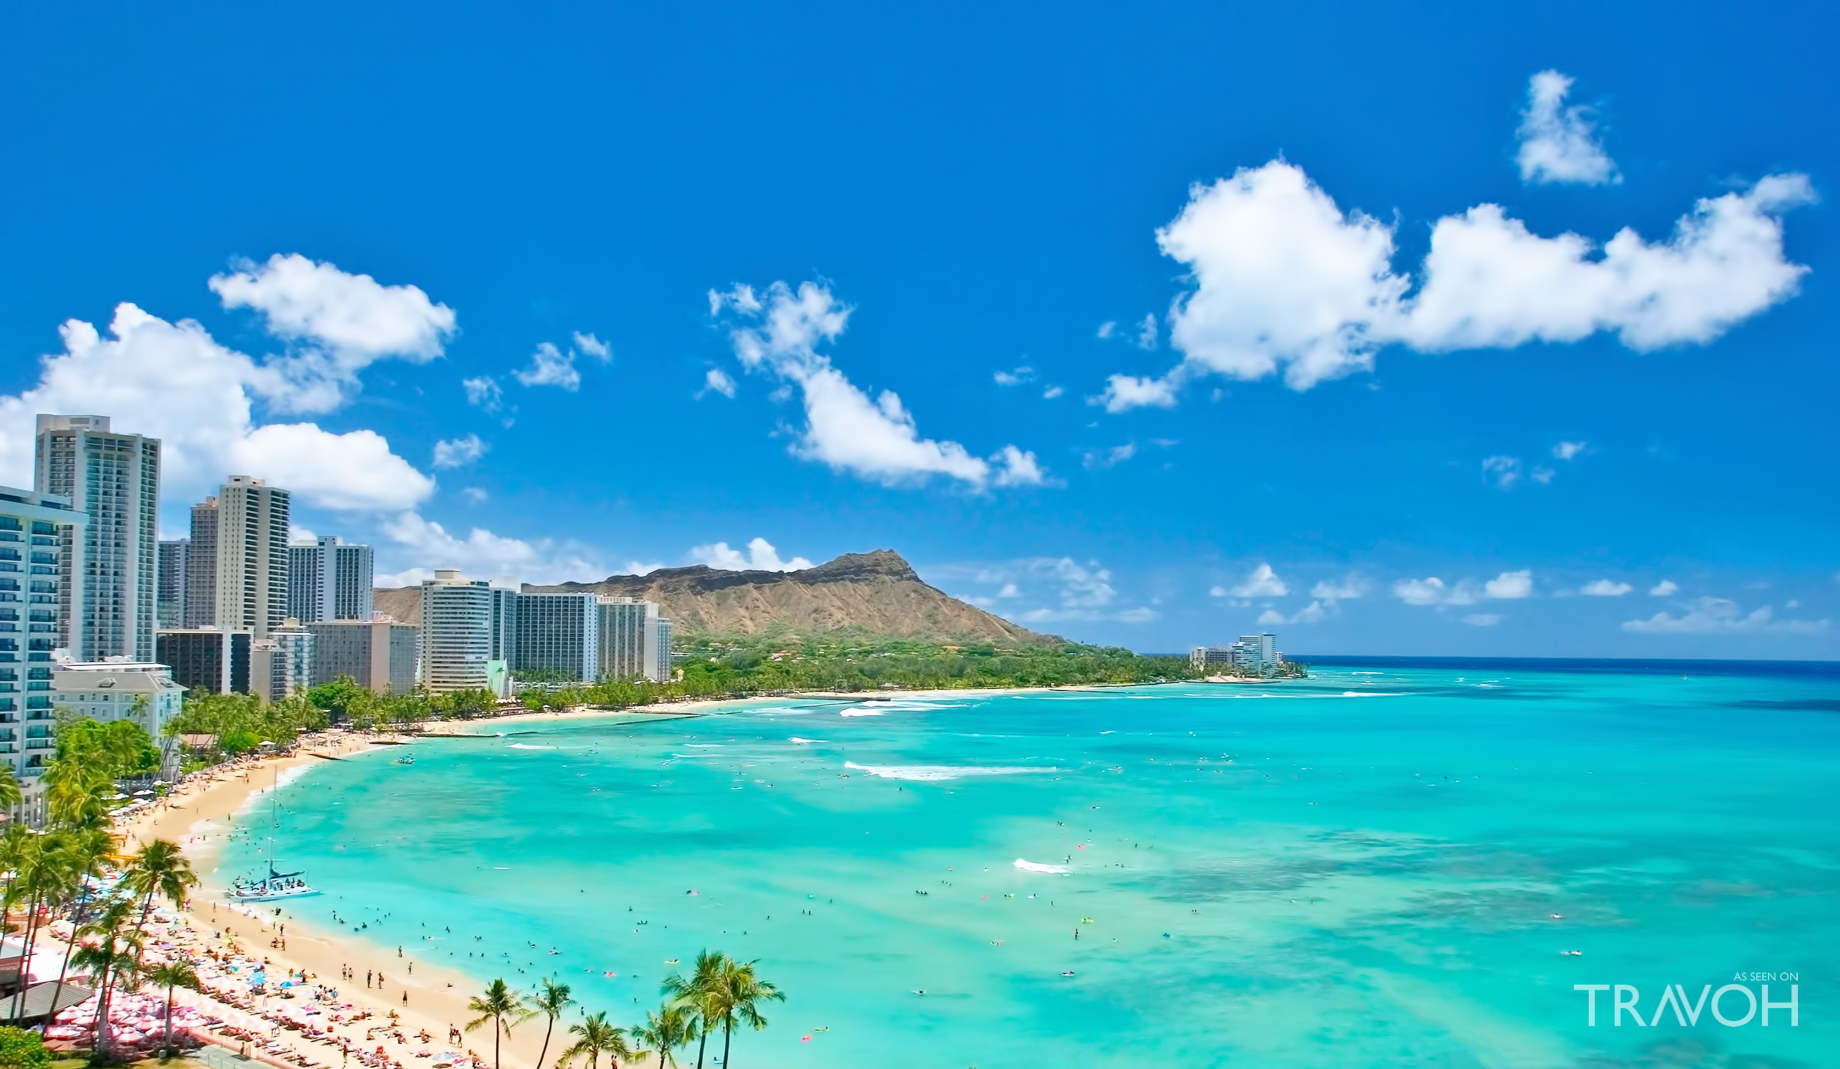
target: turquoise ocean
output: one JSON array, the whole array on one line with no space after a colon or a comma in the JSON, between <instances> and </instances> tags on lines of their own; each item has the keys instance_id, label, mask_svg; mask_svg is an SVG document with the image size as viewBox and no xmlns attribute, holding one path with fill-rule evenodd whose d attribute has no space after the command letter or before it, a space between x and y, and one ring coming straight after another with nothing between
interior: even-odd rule
<instances>
[{"instance_id":1,"label":"turquoise ocean","mask_svg":"<svg viewBox=\"0 0 1840 1069\"><path fill-rule=\"evenodd\" d=\"M394 747L318 766L245 814L216 879L259 869L271 831L286 868L303 867L324 895L290 902L288 913L373 947L376 967L394 970L395 947L528 990L545 974L569 982L583 1006L631 1024L657 1003L659 980L707 946L750 960L788 994L765 1032L737 1035L733 1061L744 1066L1010 1067L1077 1066L1787 1067L1840 1065L1840 666L1367 661L1314 667L1311 679L1268 686L1188 685L859 701L774 700L725 705L712 715L639 724L597 717L501 727L500 737L419 742L408 766ZM1697 1024L1650 1020L1670 984L1695 1000L1736 981L1719 1006L1734 1021L1768 982L1770 1001L1798 1004L1729 1028L1702 1009ZM1595 1027L1576 984L1631 985L1643 1023L1611 1021L1612 992L1599 993Z\"/></svg>"}]
</instances>

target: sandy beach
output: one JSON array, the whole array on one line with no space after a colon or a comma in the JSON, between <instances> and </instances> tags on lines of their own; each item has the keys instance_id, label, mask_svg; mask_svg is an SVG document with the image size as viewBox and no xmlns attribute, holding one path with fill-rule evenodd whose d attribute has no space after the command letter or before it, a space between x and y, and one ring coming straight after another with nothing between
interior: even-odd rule
<instances>
[{"instance_id":1,"label":"sandy beach","mask_svg":"<svg viewBox=\"0 0 1840 1069\"><path fill-rule=\"evenodd\" d=\"M223 896L228 875L215 872L217 856L238 814L259 801L259 795L318 764L381 746L414 745L418 738L460 735L493 735L549 723L593 718L636 723L698 716L756 698L670 702L625 712L583 708L434 723L417 732L386 734L331 732L304 741L293 755L247 762L193 779L130 820L124 829L129 852L158 837L178 843L203 879L188 908L177 919L192 930L201 945L222 948L234 941L269 964L271 974L303 969L317 982L338 988L339 999L381 1017L398 1012L407 1043L381 1038L388 1056L414 1066L412 1051L426 1046L413 1038L422 1029L441 1039L473 1018L465 1006L490 977L470 977L446 965L417 955L412 947L378 949L346 933L329 931L298 919L282 900L280 910L236 908ZM514 1069L537 1069L546 1021L540 1018L518 1024L501 1048L501 1064ZM1015 688L795 695L798 700L870 701L984 697L1015 692ZM637 1024L647 1006L577 1006L560 1019L546 1059L553 1065L566 1040L566 1028L582 1011L609 1010L617 1025ZM463 1046L490 1065L493 1038L488 1026L466 1034ZM280 1037L324 1065L329 1049L283 1031ZM379 974L378 986L366 987L365 973ZM355 980L341 980L347 966L354 971ZM366 1030L358 1026L350 1033L355 1039Z\"/></svg>"}]
</instances>

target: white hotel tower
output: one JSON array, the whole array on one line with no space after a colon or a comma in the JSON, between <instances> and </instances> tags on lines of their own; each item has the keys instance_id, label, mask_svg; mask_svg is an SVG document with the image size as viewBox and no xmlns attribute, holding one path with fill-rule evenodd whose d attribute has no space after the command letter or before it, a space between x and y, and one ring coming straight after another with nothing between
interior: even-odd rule
<instances>
[{"instance_id":1,"label":"white hotel tower","mask_svg":"<svg viewBox=\"0 0 1840 1069\"><path fill-rule=\"evenodd\" d=\"M488 662L494 660L494 590L486 580L466 580L457 569L437 569L434 578L421 583L421 682L433 694L489 688Z\"/></svg>"}]
</instances>

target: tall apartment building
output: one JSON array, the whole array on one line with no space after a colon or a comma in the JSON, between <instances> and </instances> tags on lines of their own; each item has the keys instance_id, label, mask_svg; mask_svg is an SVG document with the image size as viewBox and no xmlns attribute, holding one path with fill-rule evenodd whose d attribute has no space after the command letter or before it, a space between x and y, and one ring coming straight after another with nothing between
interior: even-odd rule
<instances>
[{"instance_id":1,"label":"tall apartment building","mask_svg":"<svg viewBox=\"0 0 1840 1069\"><path fill-rule=\"evenodd\" d=\"M323 536L310 543L295 543L288 546L289 568L287 614L304 623L332 620L370 620L373 610L373 589L374 567L372 546L344 543L336 536Z\"/></svg>"},{"instance_id":2,"label":"tall apartment building","mask_svg":"<svg viewBox=\"0 0 1840 1069\"><path fill-rule=\"evenodd\" d=\"M311 687L316 657L316 634L289 616L265 638L255 640L251 649L251 691L267 701L276 701Z\"/></svg>"},{"instance_id":3,"label":"tall apartment building","mask_svg":"<svg viewBox=\"0 0 1840 1069\"><path fill-rule=\"evenodd\" d=\"M156 595L156 623L158 628L173 628L185 626L185 612L189 554L191 543L189 537L175 540L163 540L158 543L158 569Z\"/></svg>"},{"instance_id":4,"label":"tall apartment building","mask_svg":"<svg viewBox=\"0 0 1840 1069\"><path fill-rule=\"evenodd\" d=\"M519 593L516 598L516 642L511 667L517 673L542 674L553 681L592 682L601 678L599 628L600 614L596 595L589 593Z\"/></svg>"},{"instance_id":5,"label":"tall apartment building","mask_svg":"<svg viewBox=\"0 0 1840 1069\"><path fill-rule=\"evenodd\" d=\"M218 498L214 495L191 507L189 548L186 563L184 605L181 620L182 626L188 628L208 627L215 624L219 504Z\"/></svg>"},{"instance_id":6,"label":"tall apartment building","mask_svg":"<svg viewBox=\"0 0 1840 1069\"><path fill-rule=\"evenodd\" d=\"M484 580L466 580L457 569L437 569L434 578L421 583L421 683L433 694L488 687L491 680L490 663L501 658L494 658L494 589Z\"/></svg>"},{"instance_id":7,"label":"tall apartment building","mask_svg":"<svg viewBox=\"0 0 1840 1069\"><path fill-rule=\"evenodd\" d=\"M509 665L514 662L517 638L518 609L520 593L515 586L505 586L494 583L490 586L491 594L491 651L490 656L492 660L502 661Z\"/></svg>"},{"instance_id":8,"label":"tall apartment building","mask_svg":"<svg viewBox=\"0 0 1840 1069\"><path fill-rule=\"evenodd\" d=\"M214 625L220 628L251 631L257 638L265 638L287 615L289 566L288 539L290 512L290 493L249 476L234 476L222 487L218 496Z\"/></svg>"},{"instance_id":9,"label":"tall apartment building","mask_svg":"<svg viewBox=\"0 0 1840 1069\"><path fill-rule=\"evenodd\" d=\"M152 662L155 648L158 557L158 510L161 442L141 435L111 432L107 416L39 414L36 421L35 486L39 492L69 499L73 509L88 514L89 524L64 528L68 537L83 539L61 548L59 567L63 570L59 608L64 638L74 657L95 660L118 656L139 662Z\"/></svg>"},{"instance_id":10,"label":"tall apartment building","mask_svg":"<svg viewBox=\"0 0 1840 1069\"><path fill-rule=\"evenodd\" d=\"M626 681L642 678L661 682L670 679L671 622L660 615L660 605L655 602L636 599L602 596L597 598L599 619L599 679Z\"/></svg>"},{"instance_id":11,"label":"tall apartment building","mask_svg":"<svg viewBox=\"0 0 1840 1069\"><path fill-rule=\"evenodd\" d=\"M247 693L251 691L252 661L254 638L248 630L224 630L208 628L164 630L159 633L157 645L159 663L169 666L175 681L189 689L215 693Z\"/></svg>"},{"instance_id":12,"label":"tall apartment building","mask_svg":"<svg viewBox=\"0 0 1840 1069\"><path fill-rule=\"evenodd\" d=\"M415 685L420 651L418 626L386 619L321 621L305 624L315 638L311 686L318 686L347 676L376 694L410 692Z\"/></svg>"},{"instance_id":13,"label":"tall apartment building","mask_svg":"<svg viewBox=\"0 0 1840 1069\"><path fill-rule=\"evenodd\" d=\"M8 764L22 782L35 775L53 751L53 649L66 645L60 625L59 605L65 582L81 583L82 569L70 570L68 579L61 558L65 552L80 552L86 539L81 530L89 520L63 497L0 486L0 763Z\"/></svg>"}]
</instances>

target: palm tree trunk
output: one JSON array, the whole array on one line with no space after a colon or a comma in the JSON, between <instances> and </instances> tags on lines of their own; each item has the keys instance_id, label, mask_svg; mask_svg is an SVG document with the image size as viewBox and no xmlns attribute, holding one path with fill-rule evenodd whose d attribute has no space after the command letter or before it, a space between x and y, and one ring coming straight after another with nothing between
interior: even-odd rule
<instances>
[{"instance_id":1,"label":"palm tree trunk","mask_svg":"<svg viewBox=\"0 0 1840 1069\"><path fill-rule=\"evenodd\" d=\"M167 992L163 1050L170 1057L172 1045L173 986L169 984Z\"/></svg>"},{"instance_id":2,"label":"palm tree trunk","mask_svg":"<svg viewBox=\"0 0 1840 1069\"><path fill-rule=\"evenodd\" d=\"M502 1027L502 1018L495 1015L494 1022L494 1069L499 1069L500 1049L500 1038Z\"/></svg>"},{"instance_id":3,"label":"palm tree trunk","mask_svg":"<svg viewBox=\"0 0 1840 1069\"><path fill-rule=\"evenodd\" d=\"M697 1069L703 1069L704 1055L707 1038L707 1029L704 1027L699 1038L699 1047L697 1059Z\"/></svg>"},{"instance_id":4,"label":"palm tree trunk","mask_svg":"<svg viewBox=\"0 0 1840 1069\"><path fill-rule=\"evenodd\" d=\"M19 1015L25 990L29 983L30 968L35 937L37 933L38 895L35 889L30 902L23 945L24 953L19 970L18 987L13 998L11 1017L16 1020Z\"/></svg>"},{"instance_id":5,"label":"palm tree trunk","mask_svg":"<svg viewBox=\"0 0 1840 1069\"><path fill-rule=\"evenodd\" d=\"M732 1017L725 1017L724 1022L723 1069L727 1069L729 1061L729 1052L730 1040L732 1032Z\"/></svg>"},{"instance_id":6,"label":"palm tree trunk","mask_svg":"<svg viewBox=\"0 0 1840 1069\"><path fill-rule=\"evenodd\" d=\"M547 1051L547 1047L551 1037L556 1017L550 1016L544 1040L537 1065L537 1069L545 1069L545 1062Z\"/></svg>"},{"instance_id":7,"label":"palm tree trunk","mask_svg":"<svg viewBox=\"0 0 1840 1069\"><path fill-rule=\"evenodd\" d=\"M83 909L84 893L94 865L93 860L86 865L79 878L74 906L71 911L72 931L61 966L57 986L54 991L47 1021L53 1019L58 1011L58 1000L62 992L62 986L67 976L71 956L77 941L77 930L83 919Z\"/></svg>"}]
</instances>

